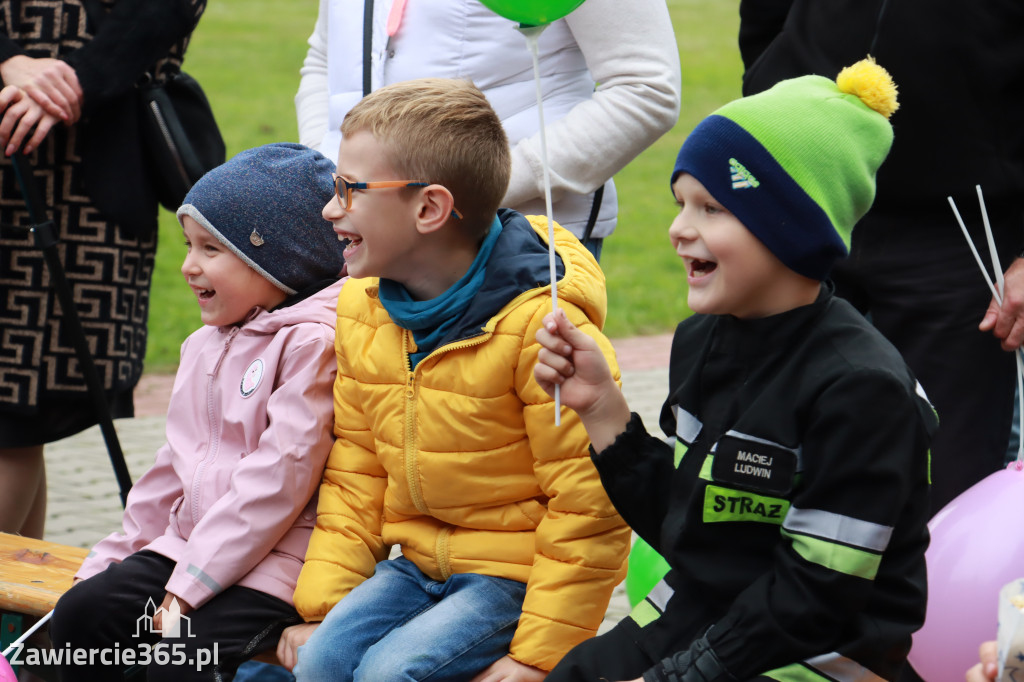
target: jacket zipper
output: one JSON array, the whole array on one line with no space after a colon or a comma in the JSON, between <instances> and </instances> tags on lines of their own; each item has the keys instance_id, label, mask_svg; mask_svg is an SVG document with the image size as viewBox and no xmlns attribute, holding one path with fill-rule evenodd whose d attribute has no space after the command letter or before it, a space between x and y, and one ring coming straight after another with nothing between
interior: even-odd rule
<instances>
[{"instance_id":1,"label":"jacket zipper","mask_svg":"<svg viewBox=\"0 0 1024 682\"><path fill-rule=\"evenodd\" d=\"M412 369L409 350L412 331L403 330L403 350L406 371L405 390L405 433L404 466L407 486L414 506L421 513L428 514L429 510L423 499L422 490L418 473L418 450L416 436L416 398L417 392L416 371ZM489 338L490 334L486 333L462 341L458 341L436 349L420 361L418 367L429 358L441 353L477 345Z\"/></svg>"},{"instance_id":2,"label":"jacket zipper","mask_svg":"<svg viewBox=\"0 0 1024 682\"><path fill-rule=\"evenodd\" d=\"M214 405L214 383L222 363L232 343L240 328L235 326L229 333L223 347L222 352L213 369L208 375L207 390L207 412L209 420L209 432L210 436L206 454L198 466L192 480L192 487L191 491L192 505L191 514L193 526L197 525L200 520L200 493L205 472L209 463L216 458L220 442L220 433L219 422Z\"/></svg>"}]
</instances>

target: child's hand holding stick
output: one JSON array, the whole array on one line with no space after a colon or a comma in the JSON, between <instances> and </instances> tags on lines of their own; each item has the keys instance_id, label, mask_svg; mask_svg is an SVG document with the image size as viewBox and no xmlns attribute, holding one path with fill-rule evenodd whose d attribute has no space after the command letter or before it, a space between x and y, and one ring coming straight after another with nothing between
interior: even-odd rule
<instances>
[{"instance_id":1,"label":"child's hand holding stick","mask_svg":"<svg viewBox=\"0 0 1024 682\"><path fill-rule=\"evenodd\" d=\"M630 410L596 341L573 325L561 309L544 317L544 327L538 331L536 337L541 346L534 375L541 387L550 395L554 396L556 388L560 388L561 402L578 413L590 437L594 448L599 452L612 443L630 421Z\"/></svg>"}]
</instances>

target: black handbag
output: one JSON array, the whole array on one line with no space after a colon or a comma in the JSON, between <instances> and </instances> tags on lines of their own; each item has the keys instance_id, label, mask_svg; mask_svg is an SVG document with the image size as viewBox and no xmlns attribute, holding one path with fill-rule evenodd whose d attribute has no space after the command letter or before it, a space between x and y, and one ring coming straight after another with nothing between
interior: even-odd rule
<instances>
[{"instance_id":1,"label":"black handbag","mask_svg":"<svg viewBox=\"0 0 1024 682\"><path fill-rule=\"evenodd\" d=\"M155 80L152 73L147 73L136 87L139 107L139 135L149 172L150 181L160 204L172 212L177 210L191 186L209 170L225 162L226 148L211 107L199 83L182 70L167 76L165 80ZM96 28L103 22L104 14L97 0L82 0L83 7Z\"/></svg>"},{"instance_id":2,"label":"black handbag","mask_svg":"<svg viewBox=\"0 0 1024 682\"><path fill-rule=\"evenodd\" d=\"M209 170L225 162L226 148L211 107L198 82L185 72L178 72L162 82L146 82L138 85L141 139L151 172L151 179L159 201L167 210L176 211L193 184Z\"/></svg>"}]
</instances>

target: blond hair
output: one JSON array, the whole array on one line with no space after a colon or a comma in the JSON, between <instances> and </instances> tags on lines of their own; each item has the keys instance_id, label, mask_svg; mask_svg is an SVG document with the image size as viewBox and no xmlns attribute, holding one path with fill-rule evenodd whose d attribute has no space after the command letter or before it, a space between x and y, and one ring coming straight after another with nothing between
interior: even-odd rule
<instances>
[{"instance_id":1,"label":"blond hair","mask_svg":"<svg viewBox=\"0 0 1024 682\"><path fill-rule=\"evenodd\" d=\"M341 126L342 135L347 136L367 130L387 151L389 165L406 179L444 185L453 195L455 207L463 216L462 225L472 233L486 233L507 190L511 169L510 149L501 121L481 91L468 80L426 78L390 84L367 95L348 112Z\"/></svg>"}]
</instances>

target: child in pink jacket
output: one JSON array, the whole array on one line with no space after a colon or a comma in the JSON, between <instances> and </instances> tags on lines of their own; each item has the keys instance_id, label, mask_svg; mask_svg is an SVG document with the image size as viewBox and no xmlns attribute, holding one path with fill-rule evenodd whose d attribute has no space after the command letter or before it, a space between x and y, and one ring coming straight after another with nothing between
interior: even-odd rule
<instances>
[{"instance_id":1,"label":"child in pink jacket","mask_svg":"<svg viewBox=\"0 0 1024 682\"><path fill-rule=\"evenodd\" d=\"M124 669L148 664L148 680L229 680L240 663L275 644L282 627L300 622L291 599L317 512L315 495L332 441L335 320L343 258L335 235L320 210L333 195L332 162L313 150L294 144L273 144L243 152L202 178L190 191L178 212L188 250L181 271L195 294L204 326L185 340L167 414L167 442L157 451L155 465L139 479L128 496L122 530L97 543L76 576L76 584L58 601L50 630L56 651L67 650L59 665L61 680L121 680Z\"/></svg>"}]
</instances>

